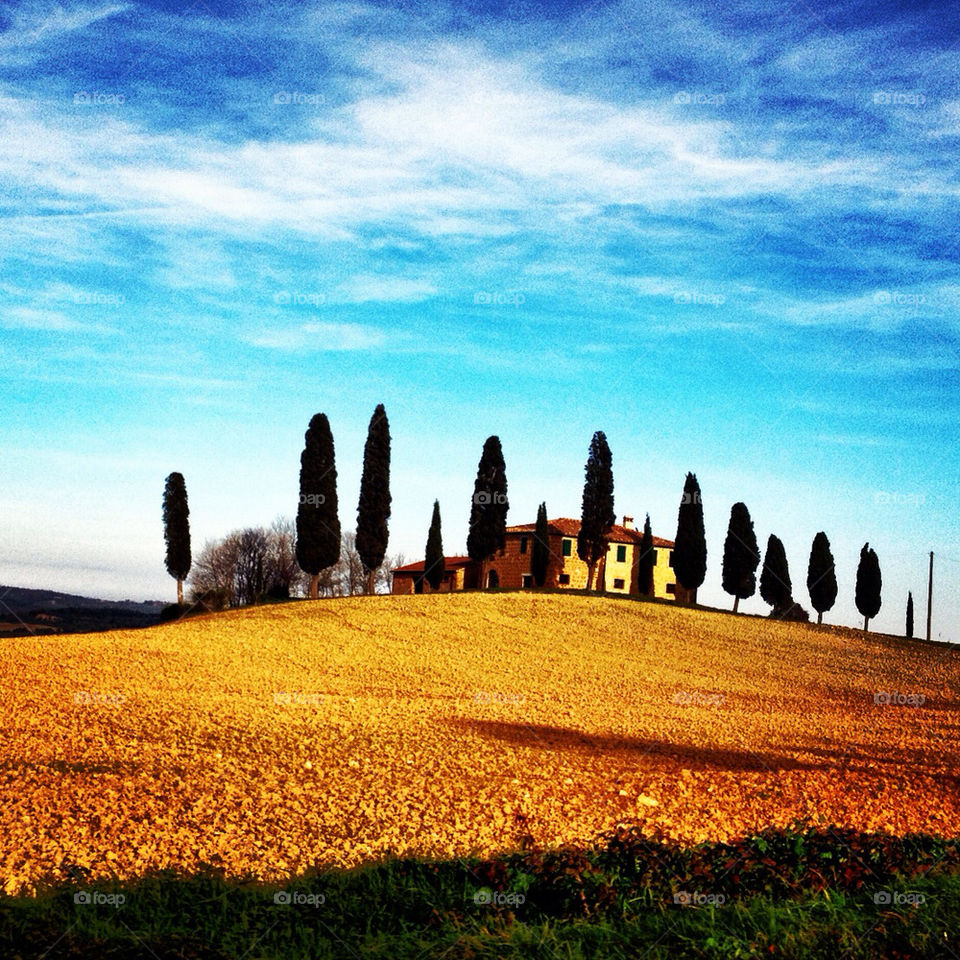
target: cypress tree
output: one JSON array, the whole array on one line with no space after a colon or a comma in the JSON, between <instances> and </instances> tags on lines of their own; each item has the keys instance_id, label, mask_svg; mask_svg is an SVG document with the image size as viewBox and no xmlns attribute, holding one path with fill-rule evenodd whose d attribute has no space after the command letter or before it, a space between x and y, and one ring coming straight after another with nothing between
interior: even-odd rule
<instances>
[{"instance_id":1,"label":"cypress tree","mask_svg":"<svg viewBox=\"0 0 960 960\"><path fill-rule=\"evenodd\" d=\"M760 592L762 599L773 607L774 614L785 612L793 603L792 588L787 559L782 541L772 533L768 539L764 561L760 579Z\"/></svg>"},{"instance_id":2,"label":"cypress tree","mask_svg":"<svg viewBox=\"0 0 960 960\"><path fill-rule=\"evenodd\" d=\"M822 614L833 608L838 592L834 560L826 533L821 531L816 534L813 541L808 565L807 586L812 605L818 612L818 624L822 623Z\"/></svg>"},{"instance_id":3,"label":"cypress tree","mask_svg":"<svg viewBox=\"0 0 960 960\"><path fill-rule=\"evenodd\" d=\"M864 617L864 631L868 630L869 620L877 614L881 607L881 596L882 578L877 554L866 543L861 551L856 580L855 599L857 608Z\"/></svg>"},{"instance_id":4,"label":"cypress tree","mask_svg":"<svg viewBox=\"0 0 960 960\"><path fill-rule=\"evenodd\" d=\"M908 595L906 611L906 636L909 638L913 638L914 634L914 605L911 591L908 591Z\"/></svg>"},{"instance_id":5,"label":"cypress tree","mask_svg":"<svg viewBox=\"0 0 960 960\"><path fill-rule=\"evenodd\" d=\"M675 541L673 567L678 583L692 594L691 601L696 603L696 592L705 579L707 557L701 492L695 474L689 472L686 478L678 514L678 523Z\"/></svg>"},{"instance_id":6,"label":"cypress tree","mask_svg":"<svg viewBox=\"0 0 960 960\"><path fill-rule=\"evenodd\" d=\"M507 497L507 484L503 454L499 438L493 435L485 441L478 467L471 507L467 544L467 552L470 558L478 562L487 561L496 551L504 549L505 543L506 517L509 505Z\"/></svg>"},{"instance_id":7,"label":"cypress tree","mask_svg":"<svg viewBox=\"0 0 960 960\"><path fill-rule=\"evenodd\" d=\"M300 492L296 524L297 534L296 551L297 561L302 570L310 575L310 598L317 598L319 576L321 572L337 563L340 557L341 531L338 510L334 443L327 416L319 412L311 420L305 435L305 446L301 455Z\"/></svg>"},{"instance_id":8,"label":"cypress tree","mask_svg":"<svg viewBox=\"0 0 960 960\"><path fill-rule=\"evenodd\" d=\"M549 528L545 501L538 508L537 516L533 539L531 558L531 572L536 587L543 587L546 580L549 560Z\"/></svg>"},{"instance_id":9,"label":"cypress tree","mask_svg":"<svg viewBox=\"0 0 960 960\"><path fill-rule=\"evenodd\" d=\"M722 585L724 590L734 596L733 613L737 612L740 599L746 599L756 592L756 571L760 559L754 526L745 503L737 502L732 506L724 548L722 567Z\"/></svg>"},{"instance_id":10,"label":"cypress tree","mask_svg":"<svg viewBox=\"0 0 960 960\"><path fill-rule=\"evenodd\" d=\"M432 517L425 549L424 577L434 592L438 589L443 579L445 572L444 556L441 529L441 519L439 502L435 499Z\"/></svg>"},{"instance_id":11,"label":"cypress tree","mask_svg":"<svg viewBox=\"0 0 960 960\"><path fill-rule=\"evenodd\" d=\"M183 606L183 581L187 578L192 564L189 523L189 509L184 477L178 472L173 472L166 479L163 500L163 518L166 553L165 563L168 574L177 581L177 604Z\"/></svg>"},{"instance_id":12,"label":"cypress tree","mask_svg":"<svg viewBox=\"0 0 960 960\"><path fill-rule=\"evenodd\" d=\"M652 532L649 514L647 513L642 536L639 548L637 581L639 594L652 597L655 593L653 580L655 555Z\"/></svg>"},{"instance_id":13,"label":"cypress tree","mask_svg":"<svg viewBox=\"0 0 960 960\"><path fill-rule=\"evenodd\" d=\"M390 475L390 440L389 425L383 404L378 404L370 420L364 454L357 518L355 545L367 579L367 594L374 593L376 571L383 562L388 543L388 520L391 512Z\"/></svg>"},{"instance_id":14,"label":"cypress tree","mask_svg":"<svg viewBox=\"0 0 960 960\"><path fill-rule=\"evenodd\" d=\"M605 435L601 430L593 435L585 467L585 480L583 492L581 524L577 540L578 557L588 565L587 591L592 589L594 573L597 564L606 554L608 546L608 534L615 521L613 488L612 457Z\"/></svg>"}]
</instances>

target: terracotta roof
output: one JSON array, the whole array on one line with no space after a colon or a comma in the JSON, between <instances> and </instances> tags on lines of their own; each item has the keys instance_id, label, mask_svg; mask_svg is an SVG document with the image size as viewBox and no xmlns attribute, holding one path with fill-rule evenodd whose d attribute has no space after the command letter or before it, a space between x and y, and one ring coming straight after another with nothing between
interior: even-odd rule
<instances>
[{"instance_id":1,"label":"terracotta roof","mask_svg":"<svg viewBox=\"0 0 960 960\"><path fill-rule=\"evenodd\" d=\"M469 556L453 556L444 558L444 566L446 571L471 565L475 562ZM423 573L425 566L425 559L417 562L411 563L394 569L393 574L418 573Z\"/></svg>"},{"instance_id":2,"label":"terracotta roof","mask_svg":"<svg viewBox=\"0 0 960 960\"><path fill-rule=\"evenodd\" d=\"M559 518L552 520L548 520L548 526L552 534L570 538L576 538L579 532L581 524L580 520L569 518ZM628 529L620 525L613 525L608 538L610 542L619 543L641 543L643 531L634 528ZM517 534L532 533L535 529L535 524L531 523L507 527L507 534ZM653 543L655 547L673 548L675 542L654 536Z\"/></svg>"}]
</instances>

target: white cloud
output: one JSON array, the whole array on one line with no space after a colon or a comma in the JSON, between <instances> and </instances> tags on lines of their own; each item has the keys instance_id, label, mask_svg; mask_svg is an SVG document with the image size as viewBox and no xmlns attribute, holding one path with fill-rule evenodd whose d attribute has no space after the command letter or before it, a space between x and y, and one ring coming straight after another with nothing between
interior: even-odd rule
<instances>
[{"instance_id":1,"label":"white cloud","mask_svg":"<svg viewBox=\"0 0 960 960\"><path fill-rule=\"evenodd\" d=\"M294 327L266 330L248 337L246 341L255 346L286 351L360 351L378 349L385 343L385 337L380 331L361 324L313 322Z\"/></svg>"},{"instance_id":2,"label":"white cloud","mask_svg":"<svg viewBox=\"0 0 960 960\"><path fill-rule=\"evenodd\" d=\"M409 303L423 301L437 293L435 286L428 282L393 276L357 275L349 279L339 286L338 291L346 302L361 303L373 301Z\"/></svg>"}]
</instances>

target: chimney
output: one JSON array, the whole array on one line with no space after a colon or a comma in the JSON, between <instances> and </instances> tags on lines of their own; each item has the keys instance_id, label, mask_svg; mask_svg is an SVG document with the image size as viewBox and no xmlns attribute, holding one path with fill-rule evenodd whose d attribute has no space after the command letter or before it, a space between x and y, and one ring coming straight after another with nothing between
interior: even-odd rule
<instances>
[{"instance_id":1,"label":"chimney","mask_svg":"<svg viewBox=\"0 0 960 960\"><path fill-rule=\"evenodd\" d=\"M630 530L634 529L634 519L632 516L624 515L622 525L625 529Z\"/></svg>"}]
</instances>

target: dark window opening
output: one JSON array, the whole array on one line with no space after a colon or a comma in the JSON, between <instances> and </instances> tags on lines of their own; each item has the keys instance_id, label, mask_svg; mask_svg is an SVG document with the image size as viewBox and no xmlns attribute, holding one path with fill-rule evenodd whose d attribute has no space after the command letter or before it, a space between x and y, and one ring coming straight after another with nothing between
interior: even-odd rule
<instances>
[{"instance_id":1,"label":"dark window opening","mask_svg":"<svg viewBox=\"0 0 960 960\"><path fill-rule=\"evenodd\" d=\"M613 589L623 589L625 582L623 578L615 578L613 582Z\"/></svg>"},{"instance_id":2,"label":"dark window opening","mask_svg":"<svg viewBox=\"0 0 960 960\"><path fill-rule=\"evenodd\" d=\"M520 539L520 545L519 552L521 555L527 553L527 547L528 537L523 535Z\"/></svg>"},{"instance_id":3,"label":"dark window opening","mask_svg":"<svg viewBox=\"0 0 960 960\"><path fill-rule=\"evenodd\" d=\"M562 572L558 577L558 585L569 585L570 581L570 575Z\"/></svg>"},{"instance_id":4,"label":"dark window opening","mask_svg":"<svg viewBox=\"0 0 960 960\"><path fill-rule=\"evenodd\" d=\"M568 539L564 539L562 545L562 553L564 557L569 557L572 553L572 540Z\"/></svg>"},{"instance_id":5,"label":"dark window opening","mask_svg":"<svg viewBox=\"0 0 960 960\"><path fill-rule=\"evenodd\" d=\"M533 576L530 574L526 574L522 576L522 588L529 588L533 587Z\"/></svg>"},{"instance_id":6,"label":"dark window opening","mask_svg":"<svg viewBox=\"0 0 960 960\"><path fill-rule=\"evenodd\" d=\"M676 590L676 585L673 583L668 583L665 588L666 589L666 593L671 594L675 594Z\"/></svg>"},{"instance_id":7,"label":"dark window opening","mask_svg":"<svg viewBox=\"0 0 960 960\"><path fill-rule=\"evenodd\" d=\"M616 552L616 561L622 563L626 561L626 545L618 545Z\"/></svg>"}]
</instances>

